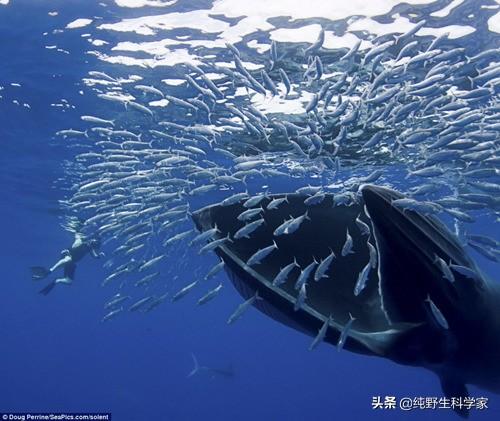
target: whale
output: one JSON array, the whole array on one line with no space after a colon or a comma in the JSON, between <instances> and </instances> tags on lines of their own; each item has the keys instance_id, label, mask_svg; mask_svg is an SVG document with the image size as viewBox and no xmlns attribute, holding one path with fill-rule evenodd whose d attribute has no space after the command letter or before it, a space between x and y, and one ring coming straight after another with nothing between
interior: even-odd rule
<instances>
[{"instance_id":1,"label":"whale","mask_svg":"<svg viewBox=\"0 0 500 421\"><path fill-rule=\"evenodd\" d=\"M250 236L234 239L234 234L248 223L237 218L246 209L244 199L232 204L216 203L193 212L192 217L198 230L202 232L217 227L215 240L226 237L233 240L223 242L214 250L237 291L246 300L258 293L260 298L251 304L275 321L315 338L320 335L322 341L355 353L384 358L399 364L427 369L438 376L444 396L450 398L462 398L470 396L466 385L473 385L493 393L500 393L500 287L483 274L467 253L459 239L434 215L395 206L393 202L406 196L388 187L368 184L361 186L350 202L336 201L336 193L327 193L319 200L306 200L312 196L300 193L268 194L259 204L262 209L258 217L265 220ZM249 264L249 259L263 250L270 250L258 264ZM315 279L311 266L318 266L328 258L328 267L322 266L320 279ZM301 223L290 232L278 228L293 220ZM465 419L469 413L468 408L455 406L454 411ZM288 275L277 284L276 276L288 265ZM282 199L279 206L267 209L267 205L274 199ZM350 236L349 252L344 253ZM299 278L304 287L297 288Z\"/></svg>"}]
</instances>

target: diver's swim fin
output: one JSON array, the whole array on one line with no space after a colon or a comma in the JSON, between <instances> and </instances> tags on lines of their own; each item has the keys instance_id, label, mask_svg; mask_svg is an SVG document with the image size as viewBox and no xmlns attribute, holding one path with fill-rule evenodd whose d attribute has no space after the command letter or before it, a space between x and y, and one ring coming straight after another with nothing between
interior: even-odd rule
<instances>
[{"instance_id":1,"label":"diver's swim fin","mask_svg":"<svg viewBox=\"0 0 500 421\"><path fill-rule=\"evenodd\" d=\"M43 279L49 275L50 273L50 271L44 267L38 266L33 266L32 268L31 266L32 279L35 280Z\"/></svg>"},{"instance_id":2,"label":"diver's swim fin","mask_svg":"<svg viewBox=\"0 0 500 421\"><path fill-rule=\"evenodd\" d=\"M55 286L56 285L56 281L52 281L45 287L39 291L40 294L47 295L50 293Z\"/></svg>"}]
</instances>

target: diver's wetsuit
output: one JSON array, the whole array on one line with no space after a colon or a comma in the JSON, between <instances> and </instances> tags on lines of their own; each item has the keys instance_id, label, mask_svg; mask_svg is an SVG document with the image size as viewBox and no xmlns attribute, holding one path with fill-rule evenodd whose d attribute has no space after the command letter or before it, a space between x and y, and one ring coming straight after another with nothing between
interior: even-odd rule
<instances>
[{"instance_id":1,"label":"diver's wetsuit","mask_svg":"<svg viewBox=\"0 0 500 421\"><path fill-rule=\"evenodd\" d=\"M98 251L99 244L97 240L85 241L81 235L76 233L74 242L69 250L63 250L61 254L62 258L49 269L42 267L32 267L32 278L36 280L44 278L61 267L63 268L63 277L55 279L39 292L46 296L54 287L57 283L67 284L71 284L73 281L76 268L76 263L89 253L94 257L97 258L101 255Z\"/></svg>"}]
</instances>

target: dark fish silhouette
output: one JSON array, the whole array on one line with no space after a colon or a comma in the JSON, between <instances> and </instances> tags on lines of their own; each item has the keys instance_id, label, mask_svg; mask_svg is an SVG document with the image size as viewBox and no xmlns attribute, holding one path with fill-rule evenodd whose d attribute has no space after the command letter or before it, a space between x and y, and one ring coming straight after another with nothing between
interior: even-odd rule
<instances>
[{"instance_id":1,"label":"dark fish silhouette","mask_svg":"<svg viewBox=\"0 0 500 421\"><path fill-rule=\"evenodd\" d=\"M230 366L227 368L217 368L204 366L200 366L195 355L191 352L191 356L193 360L194 366L190 373L189 373L187 377L191 377L200 373L207 373L210 377L214 377L218 376L228 378L234 377L234 372L232 366Z\"/></svg>"}]
</instances>

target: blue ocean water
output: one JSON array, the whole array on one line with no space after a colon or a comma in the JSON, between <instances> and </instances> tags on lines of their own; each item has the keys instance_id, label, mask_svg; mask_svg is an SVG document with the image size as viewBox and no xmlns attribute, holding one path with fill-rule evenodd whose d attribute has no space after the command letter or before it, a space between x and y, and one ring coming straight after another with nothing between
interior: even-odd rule
<instances>
[{"instance_id":1,"label":"blue ocean water","mask_svg":"<svg viewBox=\"0 0 500 421\"><path fill-rule=\"evenodd\" d=\"M73 241L72 234L62 228L69 215L61 201L70 198L83 168L74 159L78 149L54 133L65 129L86 130L79 116L87 114L113 119L122 109L98 98L87 72L98 71L125 79L132 75L141 76L145 85L159 86L161 79L182 80L181 62L192 59L229 61L225 42L254 45L242 47L247 64L253 52L257 64L266 52L259 52L258 45L270 44L269 31L273 31L280 45L312 44L320 25L339 36L329 40L351 46L351 40L341 37L349 25L359 22L351 31L370 31L376 35L397 31L397 24L426 19L429 27L450 30L450 44L465 48L469 56L490 48L498 48L498 4L493 1L416 1L411 4L390 1L372 2L366 9L337 3L338 15L331 16L289 2L290 16L273 3L258 2L256 14L245 20L243 13L252 8L239 2L181 1L166 5L161 2L14 1L0 7L0 57L0 115L3 150L0 159L2 195L0 222L2 226L0 333L0 412L111 412L116 420L258 420L458 419L451 410L372 410L373 396L422 397L443 396L436 376L422 369L399 366L383 359L360 356L324 345L309 353L310 338L287 328L252 309L231 327L225 321L242 300L223 275L224 293L208 306L196 307L196 295L175 303L167 302L151 313L122 315L107 323L101 323L104 303L114 291L101 288L101 281L108 275L101 261L87 257L78 267L77 277L73 286L58 288L46 298L37 293L41 286L30 280L29 266L44 264L50 266ZM182 247L169 251L163 275L166 281L184 285L208 270L215 260L188 255ZM499 419L500 397L470 386L471 395L489 397L489 410L471 412L472 419ZM500 231L493 215L482 215L474 225L474 232L499 239ZM186 378L193 367L191 352L205 366L233 370L230 377L205 372ZM308 180L268 180L274 191L293 191ZM479 267L496 281L498 266L476 254ZM147 19L163 14L175 14L161 31ZM129 122L132 130L148 130L147 121ZM128 29L98 27L128 22ZM182 98L186 85L175 87L175 95ZM78 19L91 19L89 24L69 25ZM153 246L160 248L162 237ZM358 10L370 13L366 18ZM197 42L181 44L186 39Z\"/></svg>"}]
</instances>

